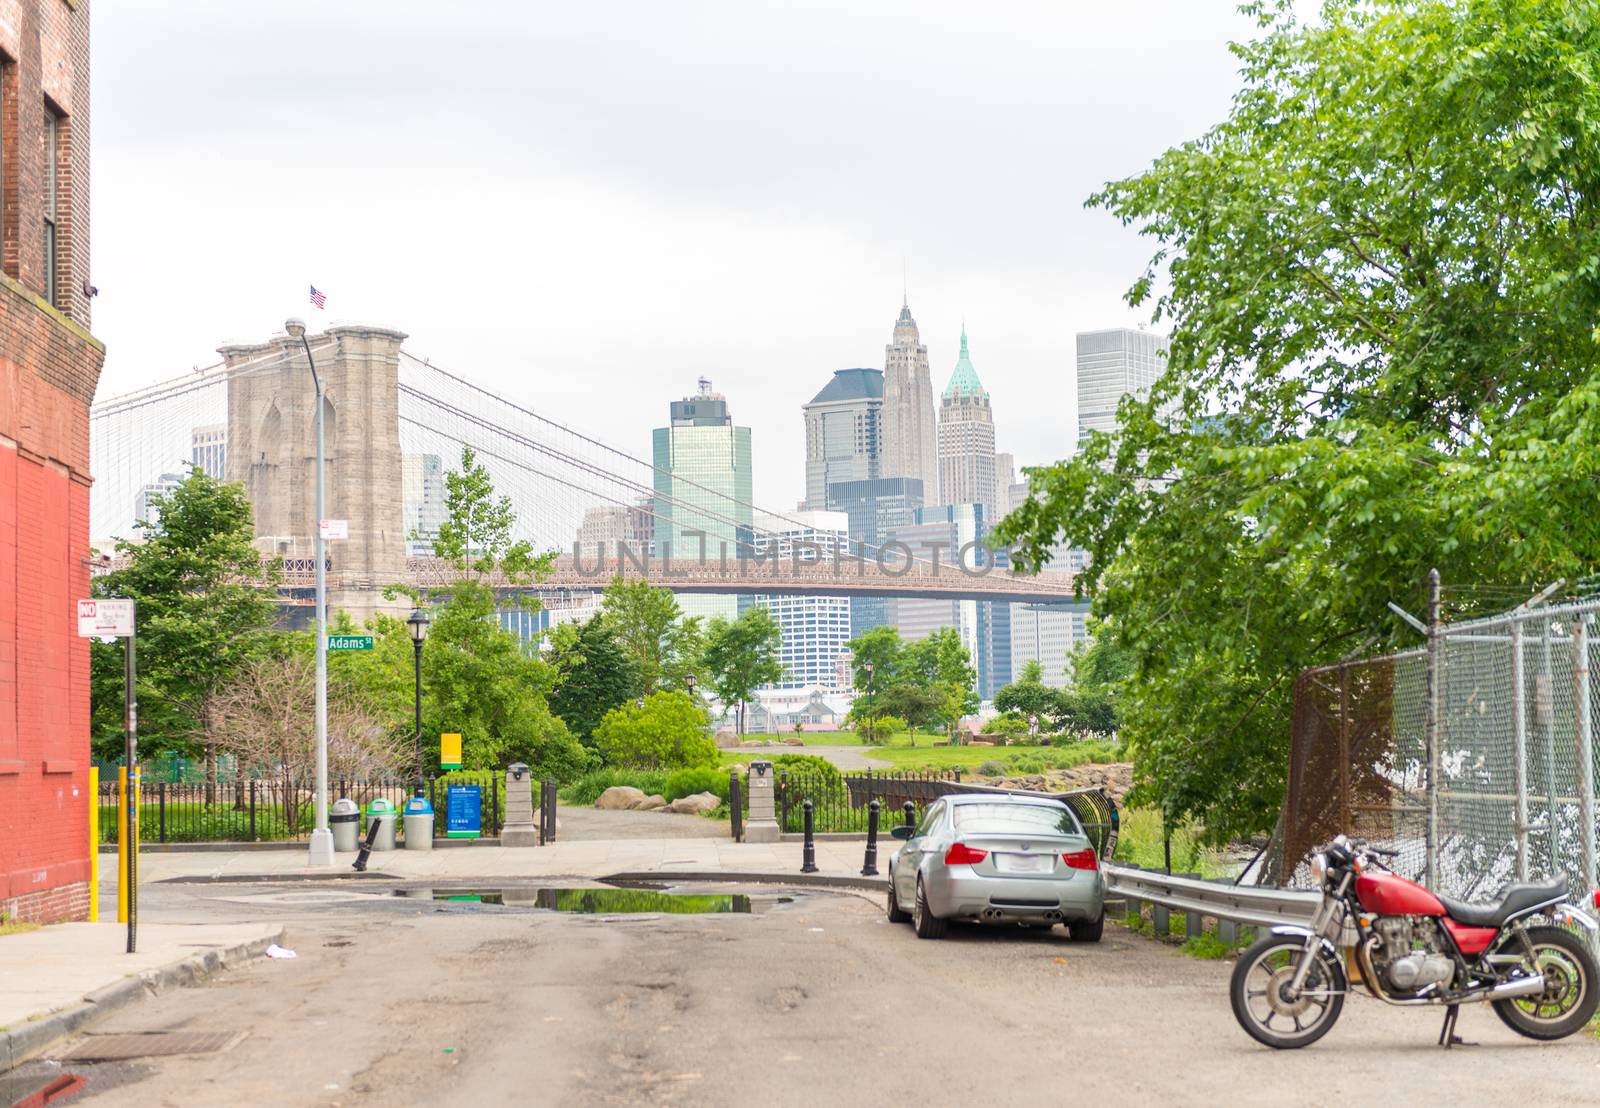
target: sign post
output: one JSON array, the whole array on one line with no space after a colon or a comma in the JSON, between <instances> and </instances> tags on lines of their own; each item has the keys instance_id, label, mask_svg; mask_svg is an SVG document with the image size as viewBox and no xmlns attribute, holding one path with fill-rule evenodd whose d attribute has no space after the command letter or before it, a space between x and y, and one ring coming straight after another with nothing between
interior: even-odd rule
<instances>
[{"instance_id":1,"label":"sign post","mask_svg":"<svg viewBox=\"0 0 1600 1108\"><path fill-rule=\"evenodd\" d=\"M136 609L134 600L121 598L97 598L77 601L78 633L80 637L124 640L125 718L125 770L127 782L125 808L119 815L119 854L121 862L120 885L124 892L118 899L126 902L127 953L136 953L137 883L137 863L139 844L139 812L140 778L138 766L136 676Z\"/></svg>"}]
</instances>

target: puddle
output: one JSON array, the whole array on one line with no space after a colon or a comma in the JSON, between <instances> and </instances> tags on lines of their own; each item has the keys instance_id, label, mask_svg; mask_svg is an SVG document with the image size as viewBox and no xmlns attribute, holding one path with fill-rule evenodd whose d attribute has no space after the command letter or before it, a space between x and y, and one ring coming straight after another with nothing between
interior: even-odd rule
<instances>
[{"instance_id":1,"label":"puddle","mask_svg":"<svg viewBox=\"0 0 1600 1108\"><path fill-rule=\"evenodd\" d=\"M753 897L742 894L706 895L631 888L570 888L422 889L393 890L393 896L446 903L457 902L535 908L581 914L663 913L686 914L752 913L774 904L792 902L790 897Z\"/></svg>"}]
</instances>

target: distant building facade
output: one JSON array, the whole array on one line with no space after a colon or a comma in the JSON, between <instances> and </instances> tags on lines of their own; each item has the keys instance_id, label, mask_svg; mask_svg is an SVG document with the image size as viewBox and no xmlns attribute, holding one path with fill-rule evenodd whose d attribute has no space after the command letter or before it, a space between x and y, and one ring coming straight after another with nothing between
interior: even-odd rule
<instances>
[{"instance_id":1,"label":"distant building facade","mask_svg":"<svg viewBox=\"0 0 1600 1108\"><path fill-rule=\"evenodd\" d=\"M785 676L768 687L776 689L837 689L837 658L851 638L851 599L844 596L755 595L753 601L768 608L782 632L781 658ZM792 559L807 561L831 559L836 548L842 550L848 545L848 518L843 512L806 512L784 517L761 516L756 521L754 545L757 556L777 555L785 565Z\"/></svg>"},{"instance_id":2,"label":"distant building facade","mask_svg":"<svg viewBox=\"0 0 1600 1108\"><path fill-rule=\"evenodd\" d=\"M938 431L939 489L940 503L947 505L978 504L983 506L985 518L992 523L999 517L996 484L995 430L990 398L979 379L969 357L967 334L962 328L958 360L942 396Z\"/></svg>"},{"instance_id":3,"label":"distant building facade","mask_svg":"<svg viewBox=\"0 0 1600 1108\"><path fill-rule=\"evenodd\" d=\"M1077 333L1076 340L1078 439L1081 443L1092 431L1109 432L1115 429L1117 408L1123 396L1145 397L1164 371L1166 362L1164 337L1154 333L1124 328Z\"/></svg>"},{"instance_id":4,"label":"distant building facade","mask_svg":"<svg viewBox=\"0 0 1600 1108\"><path fill-rule=\"evenodd\" d=\"M195 426L191 432L191 462L209 477L219 481L226 481L226 457L227 425L223 423Z\"/></svg>"},{"instance_id":5,"label":"distant building facade","mask_svg":"<svg viewBox=\"0 0 1600 1108\"><path fill-rule=\"evenodd\" d=\"M405 454L402 459L402 490L407 553L407 557L432 557L439 530L448 517L445 500L447 491L442 461L438 454Z\"/></svg>"},{"instance_id":6,"label":"distant building facade","mask_svg":"<svg viewBox=\"0 0 1600 1108\"><path fill-rule=\"evenodd\" d=\"M157 503L159 498L167 496L178 488L186 477L182 474L163 473L155 481L145 484L135 498L134 513L134 522L143 523L149 528L158 527L160 520L160 510Z\"/></svg>"},{"instance_id":7,"label":"distant building facade","mask_svg":"<svg viewBox=\"0 0 1600 1108\"><path fill-rule=\"evenodd\" d=\"M883 385L883 415L882 476L911 478L920 481L926 503L939 503L938 446L934 399L929 366L927 347L921 343L917 324L904 303L887 346Z\"/></svg>"},{"instance_id":8,"label":"distant building facade","mask_svg":"<svg viewBox=\"0 0 1600 1108\"><path fill-rule=\"evenodd\" d=\"M831 510L829 487L844 482L873 480L881 476L883 433L883 373L877 369L857 368L836 370L833 379L803 408L806 442L806 509Z\"/></svg>"}]
</instances>

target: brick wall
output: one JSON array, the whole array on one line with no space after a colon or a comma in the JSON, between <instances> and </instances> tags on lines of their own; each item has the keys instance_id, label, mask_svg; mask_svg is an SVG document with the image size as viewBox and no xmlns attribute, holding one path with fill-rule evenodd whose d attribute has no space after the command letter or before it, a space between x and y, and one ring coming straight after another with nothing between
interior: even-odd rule
<instances>
[{"instance_id":1,"label":"brick wall","mask_svg":"<svg viewBox=\"0 0 1600 1108\"><path fill-rule=\"evenodd\" d=\"M88 333L88 12L85 0L0 0L0 54L4 100L4 216L0 220L0 497L0 913L33 920L84 918L88 900L89 651L87 641L76 637L75 601L88 595L88 412L104 357L103 347ZM46 173L44 129L50 107L64 114L58 188L59 310L47 303L42 232Z\"/></svg>"}]
</instances>

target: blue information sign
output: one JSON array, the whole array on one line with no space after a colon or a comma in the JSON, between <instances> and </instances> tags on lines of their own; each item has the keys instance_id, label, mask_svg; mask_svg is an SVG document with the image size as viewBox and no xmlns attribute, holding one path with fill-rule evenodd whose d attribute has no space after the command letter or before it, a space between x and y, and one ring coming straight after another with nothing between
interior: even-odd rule
<instances>
[{"instance_id":1,"label":"blue information sign","mask_svg":"<svg viewBox=\"0 0 1600 1108\"><path fill-rule=\"evenodd\" d=\"M449 785L447 789L446 820L446 837L477 837L481 835L481 785Z\"/></svg>"}]
</instances>

